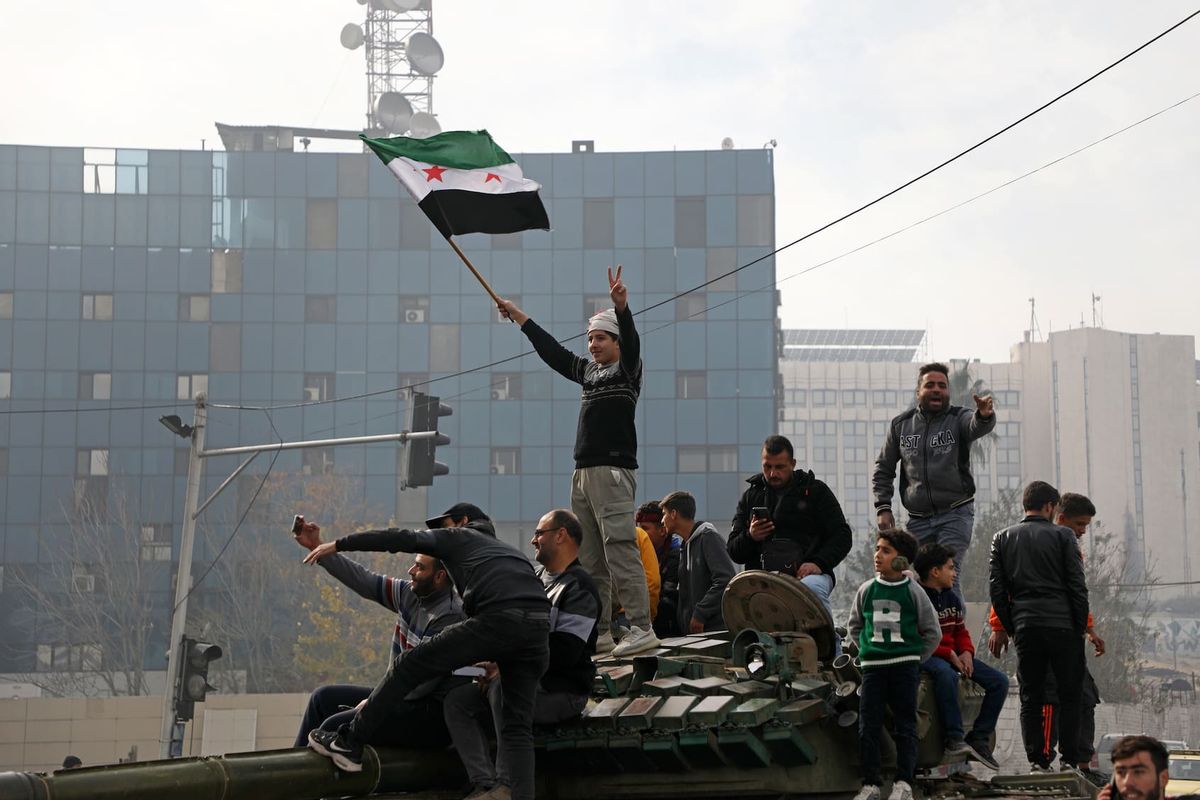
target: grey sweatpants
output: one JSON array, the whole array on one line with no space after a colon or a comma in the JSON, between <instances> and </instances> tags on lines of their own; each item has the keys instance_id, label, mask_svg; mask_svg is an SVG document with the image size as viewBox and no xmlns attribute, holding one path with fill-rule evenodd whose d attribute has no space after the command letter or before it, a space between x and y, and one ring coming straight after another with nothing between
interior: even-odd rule
<instances>
[{"instance_id":1,"label":"grey sweatpants","mask_svg":"<svg viewBox=\"0 0 1200 800\"><path fill-rule=\"evenodd\" d=\"M630 624L646 630L651 630L648 589L637 541L634 517L634 498L636 490L636 470L607 466L576 468L573 473L571 500L573 513L579 518L583 531L583 541L579 551L580 564L591 574L601 601L600 632L608 631L612 616L612 596L617 597Z\"/></svg>"}]
</instances>

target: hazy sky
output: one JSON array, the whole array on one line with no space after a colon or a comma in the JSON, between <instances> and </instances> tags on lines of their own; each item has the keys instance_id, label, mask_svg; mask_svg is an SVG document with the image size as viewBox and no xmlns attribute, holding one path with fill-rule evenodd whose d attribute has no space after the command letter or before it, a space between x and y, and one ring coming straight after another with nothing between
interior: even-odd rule
<instances>
[{"instance_id":1,"label":"hazy sky","mask_svg":"<svg viewBox=\"0 0 1200 800\"><path fill-rule=\"evenodd\" d=\"M446 51L446 66L435 83L434 105L444 129L487 127L508 151L568 151L571 139L594 138L598 150L716 149L726 135L746 149L776 138L777 240L784 244L886 191L1012 121L1196 10L1187 3L1070 2L738 3L687 1L581 3L544 0L434 2L434 32ZM1200 103L1199 99L978 202L782 285L785 327L928 327L932 356L1003 360L1029 321L1028 297L1035 296L1042 332L1091 320L1090 293L1100 294L1106 327L1141 332L1199 335ZM187 4L131 0L16 4L10 0L0 11L0 143L178 148L220 145L213 121L357 128L366 120L365 51L346 52L337 42L341 25L365 17L355 0L212 0ZM1199 17L1089 86L974 154L871 210L779 255L781 278L937 212L1200 91Z\"/></svg>"}]
</instances>

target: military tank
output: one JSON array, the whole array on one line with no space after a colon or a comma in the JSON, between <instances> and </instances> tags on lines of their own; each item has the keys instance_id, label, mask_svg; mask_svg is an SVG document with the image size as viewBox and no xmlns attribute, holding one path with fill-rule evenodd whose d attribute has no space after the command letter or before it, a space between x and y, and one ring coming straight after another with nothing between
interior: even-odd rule
<instances>
[{"instance_id":1,"label":"military tank","mask_svg":"<svg viewBox=\"0 0 1200 800\"><path fill-rule=\"evenodd\" d=\"M817 598L796 579L776 573L748 570L732 579L722 600L727 633L666 639L657 650L630 658L599 660L593 701L578 721L535 731L539 798L773 798L804 795L852 796L860 786L857 725L861 678L852 641L838 656L838 631ZM110 798L192 800L305 800L326 797L390 796L439 798L462 797L466 781L454 752L367 748L362 774L340 773L330 761L303 748L96 767L50 773L0 773L0 800L106 800ZM1008 776L984 782L970 776L964 763L944 763L941 726L930 685L923 679L918 698L918 789L929 796L1095 798L1096 788L1074 773ZM959 695L965 724L969 726L980 710L984 693L971 682L962 682ZM885 733L882 752L885 773L895 765L895 745Z\"/></svg>"}]
</instances>

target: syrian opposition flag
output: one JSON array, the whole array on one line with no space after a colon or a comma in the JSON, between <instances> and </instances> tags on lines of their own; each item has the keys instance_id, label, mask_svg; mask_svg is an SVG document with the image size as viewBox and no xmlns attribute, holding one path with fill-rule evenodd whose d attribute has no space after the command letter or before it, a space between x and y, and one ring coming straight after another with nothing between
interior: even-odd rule
<instances>
[{"instance_id":1,"label":"syrian opposition flag","mask_svg":"<svg viewBox=\"0 0 1200 800\"><path fill-rule=\"evenodd\" d=\"M486 132L448 131L423 139L400 137L385 139L360 137L397 177L444 237L473 232L497 234L533 229L549 229L548 216L538 194L539 184L524 177L520 167Z\"/></svg>"}]
</instances>

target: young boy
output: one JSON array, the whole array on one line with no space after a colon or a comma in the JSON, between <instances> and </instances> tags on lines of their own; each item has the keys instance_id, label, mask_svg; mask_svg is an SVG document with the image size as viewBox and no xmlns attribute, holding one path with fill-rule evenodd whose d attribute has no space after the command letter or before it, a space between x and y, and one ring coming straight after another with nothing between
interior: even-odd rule
<instances>
[{"instance_id":1,"label":"young boy","mask_svg":"<svg viewBox=\"0 0 1200 800\"><path fill-rule=\"evenodd\" d=\"M912 786L916 764L917 695L920 664L932 654L941 639L941 632L936 613L928 597L907 572L909 565L916 557L918 546L915 537L907 531L894 528L878 532L873 564L878 575L860 585L855 597L848 629L849 635L858 641L863 678L859 712L860 753L864 784L854 800L879 800L882 782L879 743L885 704L891 708L894 720L897 751L897 767L889 800L913 800Z\"/></svg>"},{"instance_id":2,"label":"young boy","mask_svg":"<svg viewBox=\"0 0 1200 800\"><path fill-rule=\"evenodd\" d=\"M975 649L965 623L965 607L953 587L956 575L954 551L943 544L931 543L921 547L915 562L915 570L939 618L941 629L941 640L932 657L921 663L921 669L931 675L942 724L946 757L964 755L996 770L1000 767L992 755L990 741L1009 688L1008 675L974 659ZM985 699L971 730L964 738L963 722L958 700L960 675L977 683L985 689Z\"/></svg>"}]
</instances>

